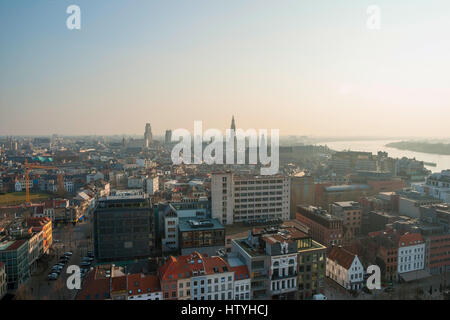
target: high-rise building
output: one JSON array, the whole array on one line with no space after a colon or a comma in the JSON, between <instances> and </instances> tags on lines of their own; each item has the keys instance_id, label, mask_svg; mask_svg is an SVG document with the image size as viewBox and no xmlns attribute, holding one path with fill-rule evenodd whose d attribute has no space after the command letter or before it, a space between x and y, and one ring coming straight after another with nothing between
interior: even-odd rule
<instances>
[{"instance_id":1,"label":"high-rise building","mask_svg":"<svg viewBox=\"0 0 450 320\"><path fill-rule=\"evenodd\" d=\"M211 188L212 196L212 209L213 217L219 220L222 224L229 225L235 222L249 222L274 220L278 219L285 220L289 219L290 211L290 177L278 175L269 176L247 175L236 175L228 171L226 172L212 174Z\"/></svg>"},{"instance_id":2,"label":"high-rise building","mask_svg":"<svg viewBox=\"0 0 450 320\"><path fill-rule=\"evenodd\" d=\"M115 195L99 199L99 204L94 214L94 244L95 258L100 261L133 260L139 258L144 258L149 256L153 247L153 232L152 209L150 205L150 200L144 195Z\"/></svg>"},{"instance_id":3,"label":"high-rise building","mask_svg":"<svg viewBox=\"0 0 450 320\"><path fill-rule=\"evenodd\" d=\"M298 205L302 205L306 206L314 204L315 187L314 180L313 176L306 174L295 176L291 178L291 190L290 195L291 199L290 210L290 218L295 220L296 216L296 209Z\"/></svg>"},{"instance_id":4,"label":"high-rise building","mask_svg":"<svg viewBox=\"0 0 450 320\"><path fill-rule=\"evenodd\" d=\"M145 148L149 148L151 144L152 140L152 134L151 127L150 123L147 123L145 127L144 140L144 146Z\"/></svg>"},{"instance_id":5,"label":"high-rise building","mask_svg":"<svg viewBox=\"0 0 450 320\"><path fill-rule=\"evenodd\" d=\"M165 144L169 144L171 143L172 135L172 130L168 130L170 129L166 130L165 135Z\"/></svg>"}]
</instances>

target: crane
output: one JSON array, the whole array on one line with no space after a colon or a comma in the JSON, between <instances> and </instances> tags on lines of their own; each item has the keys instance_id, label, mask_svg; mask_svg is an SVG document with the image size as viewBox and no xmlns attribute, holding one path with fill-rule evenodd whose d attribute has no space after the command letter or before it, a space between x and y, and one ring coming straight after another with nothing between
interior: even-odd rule
<instances>
[{"instance_id":1,"label":"crane","mask_svg":"<svg viewBox=\"0 0 450 320\"><path fill-rule=\"evenodd\" d=\"M26 202L27 204L31 203L29 187L29 171L32 169L40 169L55 170L59 170L59 168L50 166L45 166L38 164L28 163L28 161L26 158L25 162L25 166L26 194ZM59 191L64 190L64 182L62 174L59 172L57 175L58 187Z\"/></svg>"}]
</instances>

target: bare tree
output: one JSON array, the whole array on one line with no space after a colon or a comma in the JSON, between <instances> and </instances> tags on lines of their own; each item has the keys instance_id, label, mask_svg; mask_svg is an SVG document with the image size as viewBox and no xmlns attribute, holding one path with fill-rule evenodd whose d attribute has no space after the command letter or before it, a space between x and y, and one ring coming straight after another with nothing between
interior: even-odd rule
<instances>
[{"instance_id":1,"label":"bare tree","mask_svg":"<svg viewBox=\"0 0 450 320\"><path fill-rule=\"evenodd\" d=\"M34 300L34 297L31 292L31 288L30 288L25 285L20 285L16 292L15 299L16 300Z\"/></svg>"}]
</instances>

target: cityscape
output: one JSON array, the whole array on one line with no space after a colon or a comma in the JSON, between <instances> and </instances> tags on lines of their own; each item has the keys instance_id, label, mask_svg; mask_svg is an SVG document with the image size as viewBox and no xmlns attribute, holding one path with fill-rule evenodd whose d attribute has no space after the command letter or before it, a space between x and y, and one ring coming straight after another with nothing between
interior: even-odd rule
<instances>
[{"instance_id":1,"label":"cityscape","mask_svg":"<svg viewBox=\"0 0 450 320\"><path fill-rule=\"evenodd\" d=\"M174 146L170 128L158 139L153 136L151 124L147 122L141 138L84 137L7 137L0 141L2 171L0 183L0 256L2 296L16 299L137 300L295 300L328 299L448 299L450 260L450 170L433 173L422 160L391 157L386 152L334 151L323 145L303 145L279 147L280 167L277 175L260 175L259 164L172 164L171 152ZM380 287L369 289L367 268L372 265L380 267ZM71 264L79 268L80 288L70 288ZM233 115L230 128L237 126Z\"/></svg>"},{"instance_id":2,"label":"cityscape","mask_svg":"<svg viewBox=\"0 0 450 320\"><path fill-rule=\"evenodd\" d=\"M450 139L448 135L448 57L450 42L440 23L449 25L441 14L450 6L443 1L433 0L434 10L422 3L406 12L418 25L390 16L404 13L401 1L377 1L358 4L325 0L329 10L314 2L261 3L240 1L194 4L181 0L176 9L164 1L106 2L41 0L29 6L23 1L0 3L0 281L0 303L21 300L95 301L114 300L191 301L233 301L236 313L250 301L302 301L450 300ZM272 311L262 302L256 311L267 316ZM197 315L191 305L179 314Z\"/></svg>"}]
</instances>

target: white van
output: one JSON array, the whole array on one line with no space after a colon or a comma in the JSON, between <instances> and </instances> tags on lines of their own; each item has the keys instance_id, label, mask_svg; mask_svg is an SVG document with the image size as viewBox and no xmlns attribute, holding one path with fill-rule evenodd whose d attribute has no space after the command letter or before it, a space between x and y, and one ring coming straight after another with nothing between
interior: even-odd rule
<instances>
[{"instance_id":1,"label":"white van","mask_svg":"<svg viewBox=\"0 0 450 320\"><path fill-rule=\"evenodd\" d=\"M313 300L327 300L327 297L325 295L321 294L316 294L313 296Z\"/></svg>"}]
</instances>

